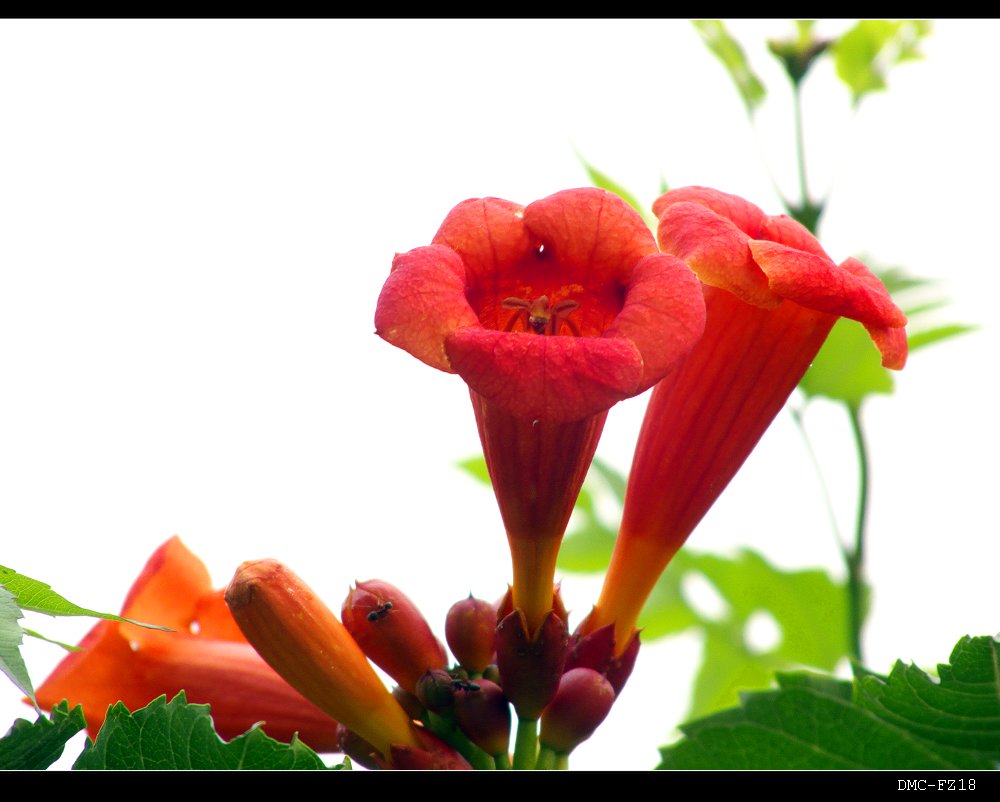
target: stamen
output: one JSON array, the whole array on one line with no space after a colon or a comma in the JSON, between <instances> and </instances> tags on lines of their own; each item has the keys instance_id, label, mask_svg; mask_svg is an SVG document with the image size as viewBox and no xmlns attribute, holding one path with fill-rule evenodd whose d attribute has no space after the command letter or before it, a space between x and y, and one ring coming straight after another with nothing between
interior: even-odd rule
<instances>
[{"instance_id":1,"label":"stamen","mask_svg":"<svg viewBox=\"0 0 1000 802\"><path fill-rule=\"evenodd\" d=\"M566 317L579 307L579 303L570 299L565 299L550 307L547 295L542 295L532 301L514 297L508 297L501 302L501 308L517 310L508 320L504 327L504 331L513 331L516 324L521 320L525 330L540 334L556 335L564 324L568 328L573 336L580 336L579 328Z\"/></svg>"}]
</instances>

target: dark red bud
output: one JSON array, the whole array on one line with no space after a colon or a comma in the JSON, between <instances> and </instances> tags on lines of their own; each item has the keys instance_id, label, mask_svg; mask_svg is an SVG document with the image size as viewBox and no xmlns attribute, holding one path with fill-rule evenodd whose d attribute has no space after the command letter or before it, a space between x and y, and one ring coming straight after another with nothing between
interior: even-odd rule
<instances>
[{"instance_id":1,"label":"dark red bud","mask_svg":"<svg viewBox=\"0 0 1000 802\"><path fill-rule=\"evenodd\" d=\"M514 611L500 622L497 628L497 657L502 686L505 694L514 706L520 719L535 720L555 693L563 670L568 642L568 633L564 619L552 611L547 614L534 638L528 637L526 620L519 611Z\"/></svg>"},{"instance_id":2,"label":"dark red bud","mask_svg":"<svg viewBox=\"0 0 1000 802\"><path fill-rule=\"evenodd\" d=\"M489 664L494 661L495 650L494 645L497 620L497 612L494 604L470 597L458 602L452 606L447 615L445 632L448 645L458 661L468 672L479 674Z\"/></svg>"},{"instance_id":3,"label":"dark red bud","mask_svg":"<svg viewBox=\"0 0 1000 802\"><path fill-rule=\"evenodd\" d=\"M590 668L606 676L614 689L616 696L620 693L633 669L639 648L639 633L635 632L623 652L616 657L615 652L614 624L609 624L585 635L580 636L579 631L571 638L565 665L565 671L580 667Z\"/></svg>"},{"instance_id":4,"label":"dark red bud","mask_svg":"<svg viewBox=\"0 0 1000 802\"><path fill-rule=\"evenodd\" d=\"M615 699L615 693L610 682L600 672L587 668L575 668L563 674L557 692L541 716L540 743L558 752L569 753L578 745L591 736L608 714Z\"/></svg>"},{"instance_id":5,"label":"dark red bud","mask_svg":"<svg viewBox=\"0 0 1000 802\"><path fill-rule=\"evenodd\" d=\"M455 691L455 714L457 723L467 737L476 745L492 756L507 753L509 744L511 724L510 706L500 687L491 681L479 679L472 683L465 683Z\"/></svg>"},{"instance_id":6,"label":"dark red bud","mask_svg":"<svg viewBox=\"0 0 1000 802\"><path fill-rule=\"evenodd\" d=\"M425 672L417 682L416 691L416 697L425 708L436 713L444 713L453 706L455 695L453 684L454 680L450 673L442 669L434 669Z\"/></svg>"},{"instance_id":7,"label":"dark red bud","mask_svg":"<svg viewBox=\"0 0 1000 802\"><path fill-rule=\"evenodd\" d=\"M378 769L383 768L377 757L377 750L371 744L343 725L338 723L337 734L337 744L339 750L350 757L355 762L368 769Z\"/></svg>"},{"instance_id":8,"label":"dark red bud","mask_svg":"<svg viewBox=\"0 0 1000 802\"><path fill-rule=\"evenodd\" d=\"M367 656L387 673L402 687L411 693L415 691L417 679L428 669L443 668L448 664L446 652L413 602L394 586L382 580L370 580L358 583L345 600L342 611L343 624Z\"/></svg>"}]
</instances>

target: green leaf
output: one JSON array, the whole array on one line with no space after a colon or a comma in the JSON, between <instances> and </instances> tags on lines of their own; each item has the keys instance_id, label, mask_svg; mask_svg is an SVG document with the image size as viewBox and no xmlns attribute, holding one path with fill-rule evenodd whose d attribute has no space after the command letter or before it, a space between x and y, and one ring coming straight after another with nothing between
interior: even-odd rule
<instances>
[{"instance_id":1,"label":"green leaf","mask_svg":"<svg viewBox=\"0 0 1000 802\"><path fill-rule=\"evenodd\" d=\"M881 357L864 327L855 321L841 318L834 326L826 341L800 382L799 387L807 397L822 396L841 401L853 406L859 405L866 396L875 393L891 394L895 385L890 374L881 364Z\"/></svg>"},{"instance_id":2,"label":"green leaf","mask_svg":"<svg viewBox=\"0 0 1000 802\"><path fill-rule=\"evenodd\" d=\"M313 751L296 739L290 744L283 744L270 738L256 727L226 743L215 732L208 705L187 703L182 691L169 704L163 695L145 707L132 713L120 702L111 708L96 741L89 743L74 765L73 769L160 770L192 769L207 770L224 770L322 769L326 766Z\"/></svg>"},{"instance_id":3,"label":"green leaf","mask_svg":"<svg viewBox=\"0 0 1000 802\"><path fill-rule=\"evenodd\" d=\"M134 624L145 627L170 632L169 628L152 624L146 624L112 614L99 612L81 607L71 602L54 592L49 585L21 574L10 568L0 566L0 586L4 587L12 593L21 609L34 611L54 616L87 616Z\"/></svg>"},{"instance_id":4,"label":"green leaf","mask_svg":"<svg viewBox=\"0 0 1000 802\"><path fill-rule=\"evenodd\" d=\"M491 481L484 457L481 454L476 456L470 457L457 463L457 467L474 479L487 486L491 486Z\"/></svg>"},{"instance_id":5,"label":"green leaf","mask_svg":"<svg viewBox=\"0 0 1000 802\"><path fill-rule=\"evenodd\" d=\"M931 23L926 20L884 20L862 20L840 37L832 46L837 76L851 89L855 105L868 93L884 89L886 85L886 73L893 65L923 57L919 49L920 40L931 33Z\"/></svg>"},{"instance_id":6,"label":"green leaf","mask_svg":"<svg viewBox=\"0 0 1000 802\"><path fill-rule=\"evenodd\" d=\"M0 770L44 770L53 764L61 755L67 741L86 726L81 706L77 705L70 712L67 701L63 700L52 709L49 717L41 716L33 723L25 719L17 719L8 732L0 741Z\"/></svg>"},{"instance_id":7,"label":"green leaf","mask_svg":"<svg viewBox=\"0 0 1000 802\"><path fill-rule=\"evenodd\" d=\"M720 20L697 20L692 23L709 49L722 63L728 72L745 104L748 115L752 116L765 97L766 91L762 83L752 70L741 46L728 32Z\"/></svg>"},{"instance_id":8,"label":"green leaf","mask_svg":"<svg viewBox=\"0 0 1000 802\"><path fill-rule=\"evenodd\" d=\"M23 616L14 594L0 585L0 669L15 685L23 693L37 706L31 681L20 651L23 633L19 621Z\"/></svg>"},{"instance_id":9,"label":"green leaf","mask_svg":"<svg viewBox=\"0 0 1000 802\"><path fill-rule=\"evenodd\" d=\"M858 668L854 682L800 673L778 675L778 689L745 694L740 706L682 726L683 739L661 750L663 769L795 769L958 770L995 769L1000 760L1000 645L991 637L964 638L956 645L948 664L938 666L938 681L917 667L898 661L888 677L882 677Z\"/></svg>"},{"instance_id":10,"label":"green leaf","mask_svg":"<svg viewBox=\"0 0 1000 802\"><path fill-rule=\"evenodd\" d=\"M652 228L655 221L647 209L643 207L633 194L605 173L595 167L577 151L577 157L587 173L589 179L593 185L617 195L632 207L647 223Z\"/></svg>"},{"instance_id":11,"label":"green leaf","mask_svg":"<svg viewBox=\"0 0 1000 802\"><path fill-rule=\"evenodd\" d=\"M916 332L907 339L910 352L966 333L976 331L979 327L966 324L948 324Z\"/></svg>"},{"instance_id":12,"label":"green leaf","mask_svg":"<svg viewBox=\"0 0 1000 802\"><path fill-rule=\"evenodd\" d=\"M561 570L577 573L599 573L607 570L615 541L615 533L602 525L596 524L591 520L583 527L565 536L558 555L558 565Z\"/></svg>"}]
</instances>

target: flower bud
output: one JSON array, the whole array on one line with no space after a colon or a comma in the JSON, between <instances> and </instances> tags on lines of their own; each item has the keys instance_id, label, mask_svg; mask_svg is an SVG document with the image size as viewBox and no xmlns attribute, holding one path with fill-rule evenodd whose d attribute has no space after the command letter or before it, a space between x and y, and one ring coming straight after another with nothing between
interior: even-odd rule
<instances>
[{"instance_id":1,"label":"flower bud","mask_svg":"<svg viewBox=\"0 0 1000 802\"><path fill-rule=\"evenodd\" d=\"M418 679L426 670L447 667L447 656L444 648L412 601L390 583L378 580L357 583L343 604L342 615L344 625L367 656L408 692L414 693Z\"/></svg>"},{"instance_id":2,"label":"flower bud","mask_svg":"<svg viewBox=\"0 0 1000 802\"><path fill-rule=\"evenodd\" d=\"M639 648L639 633L635 631L621 653L616 655L615 629L613 624L606 625L586 634L581 633L587 623L586 618L571 639L565 665L565 671L580 667L590 668L606 676L613 688L616 695L620 694L633 669Z\"/></svg>"},{"instance_id":3,"label":"flower bud","mask_svg":"<svg viewBox=\"0 0 1000 802\"><path fill-rule=\"evenodd\" d=\"M536 720L557 689L563 670L568 640L568 634L564 620L551 609L533 637L528 636L526 620L518 609L499 622L497 629L497 659L504 692L514 706L520 719Z\"/></svg>"},{"instance_id":4,"label":"flower bud","mask_svg":"<svg viewBox=\"0 0 1000 802\"><path fill-rule=\"evenodd\" d=\"M509 744L511 724L510 706L501 688L493 682L479 679L472 683L465 683L456 689L454 698L456 721L463 732L474 744L492 756L507 753Z\"/></svg>"},{"instance_id":5,"label":"flower bud","mask_svg":"<svg viewBox=\"0 0 1000 802\"><path fill-rule=\"evenodd\" d=\"M420 741L420 747L414 747L401 744L393 744L391 750L391 766L396 769L413 770L469 770L473 767L458 752L431 733L423 729L418 729L417 734Z\"/></svg>"},{"instance_id":6,"label":"flower bud","mask_svg":"<svg viewBox=\"0 0 1000 802\"><path fill-rule=\"evenodd\" d=\"M567 754L590 736L607 716L615 699L615 693L609 681L598 672L588 668L575 668L563 674L556 694L541 715L540 743L557 752Z\"/></svg>"},{"instance_id":7,"label":"flower bud","mask_svg":"<svg viewBox=\"0 0 1000 802\"><path fill-rule=\"evenodd\" d=\"M497 611L495 606L485 601L470 597L458 602L452 606L447 614L445 632L448 645L458 661L467 671L476 674L481 674L485 667L494 661L495 649L495 635L497 623Z\"/></svg>"},{"instance_id":8,"label":"flower bud","mask_svg":"<svg viewBox=\"0 0 1000 802\"><path fill-rule=\"evenodd\" d=\"M225 600L242 632L257 651L289 684L320 708L369 743L385 757L390 756L390 745L397 744L419 747L415 729L409 717L379 679L351 635L307 585L289 569L274 560L260 560L242 563L226 590Z\"/></svg>"},{"instance_id":9,"label":"flower bud","mask_svg":"<svg viewBox=\"0 0 1000 802\"><path fill-rule=\"evenodd\" d=\"M454 697L453 676L443 669L434 669L425 672L417 682L416 691L416 698L429 710L440 715L453 707Z\"/></svg>"}]
</instances>

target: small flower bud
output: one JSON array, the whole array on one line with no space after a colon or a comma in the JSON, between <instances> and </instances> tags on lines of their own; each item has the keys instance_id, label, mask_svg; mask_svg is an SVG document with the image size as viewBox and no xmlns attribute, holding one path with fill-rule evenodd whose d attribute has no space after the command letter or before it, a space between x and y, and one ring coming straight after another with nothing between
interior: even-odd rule
<instances>
[{"instance_id":1,"label":"small flower bud","mask_svg":"<svg viewBox=\"0 0 1000 802\"><path fill-rule=\"evenodd\" d=\"M606 676L614 689L616 696L620 694L633 669L639 648L639 633L635 631L622 652L616 656L615 625L610 624L585 634L580 634L587 622L586 618L571 639L565 665L565 671L580 667L590 668Z\"/></svg>"},{"instance_id":2,"label":"small flower bud","mask_svg":"<svg viewBox=\"0 0 1000 802\"><path fill-rule=\"evenodd\" d=\"M426 670L447 667L447 656L443 646L433 634L425 619L410 599L390 583L378 579L358 583L350 592L343 605L342 616L345 626L367 656L387 673L402 687L411 693L415 692L417 681Z\"/></svg>"},{"instance_id":3,"label":"small flower bud","mask_svg":"<svg viewBox=\"0 0 1000 802\"><path fill-rule=\"evenodd\" d=\"M467 683L455 690L455 717L460 728L472 742L492 756L507 753L509 744L511 724L510 706L500 687L487 680L476 680L475 683Z\"/></svg>"},{"instance_id":4,"label":"small flower bud","mask_svg":"<svg viewBox=\"0 0 1000 802\"><path fill-rule=\"evenodd\" d=\"M495 651L495 634L497 623L497 611L494 605L470 596L452 606L447 615L445 629L447 643L458 661L467 671L479 675L487 665L494 661Z\"/></svg>"},{"instance_id":5,"label":"small flower bud","mask_svg":"<svg viewBox=\"0 0 1000 802\"><path fill-rule=\"evenodd\" d=\"M490 665L486 666L482 673L482 678L493 682L499 685L501 682L499 668L495 663L491 663Z\"/></svg>"},{"instance_id":6,"label":"small flower bud","mask_svg":"<svg viewBox=\"0 0 1000 802\"><path fill-rule=\"evenodd\" d=\"M452 708L454 701L453 676L443 669L435 669L425 672L417 682L416 691L416 697L425 708L435 713L443 713Z\"/></svg>"},{"instance_id":7,"label":"small flower bud","mask_svg":"<svg viewBox=\"0 0 1000 802\"><path fill-rule=\"evenodd\" d=\"M412 770L471 770L471 765L457 751L426 730L418 729L417 732L421 747L414 747L402 744L393 744L391 748L391 767L395 769Z\"/></svg>"},{"instance_id":8,"label":"small flower bud","mask_svg":"<svg viewBox=\"0 0 1000 802\"><path fill-rule=\"evenodd\" d=\"M541 715L540 743L560 753L568 754L578 745L591 736L608 714L615 699L615 693L609 681L598 672L588 668L575 668L563 674L556 694Z\"/></svg>"}]
</instances>

